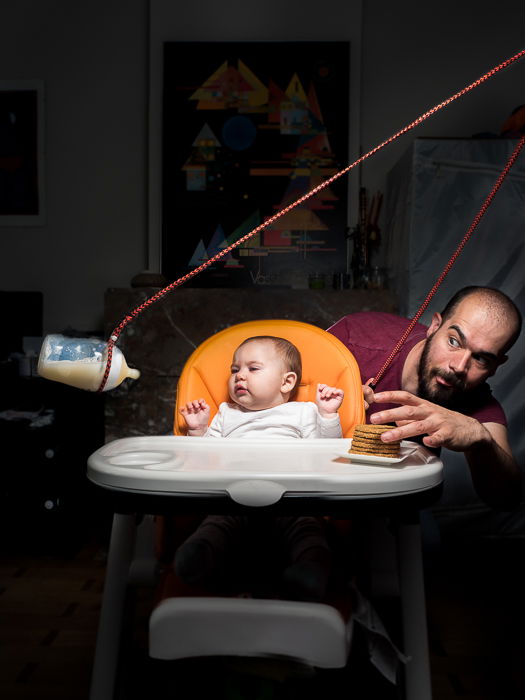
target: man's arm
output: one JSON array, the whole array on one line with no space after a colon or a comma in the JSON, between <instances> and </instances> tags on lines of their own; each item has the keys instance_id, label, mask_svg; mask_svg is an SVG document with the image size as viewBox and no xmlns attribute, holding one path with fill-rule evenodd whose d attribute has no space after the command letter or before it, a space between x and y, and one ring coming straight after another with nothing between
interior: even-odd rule
<instances>
[{"instance_id":1,"label":"man's arm","mask_svg":"<svg viewBox=\"0 0 525 700\"><path fill-rule=\"evenodd\" d=\"M476 492L487 503L495 508L512 509L518 506L521 500L523 487L521 470L512 453L508 440L506 427L496 423L485 423L480 425L488 434L487 439L480 442L465 450L465 456L467 460Z\"/></svg>"},{"instance_id":2,"label":"man's arm","mask_svg":"<svg viewBox=\"0 0 525 700\"><path fill-rule=\"evenodd\" d=\"M386 442L424 435L423 443L431 448L445 447L453 451L464 452L469 466L475 490L482 499L490 506L501 509L514 509L519 503L522 496L522 472L512 453L508 440L506 427L495 423L481 423L473 418L437 405L404 391L391 391L374 394L373 403L390 403L401 404L397 408L374 413L371 418L372 423L385 423L396 422L397 427L382 434L382 440Z\"/></svg>"}]
</instances>

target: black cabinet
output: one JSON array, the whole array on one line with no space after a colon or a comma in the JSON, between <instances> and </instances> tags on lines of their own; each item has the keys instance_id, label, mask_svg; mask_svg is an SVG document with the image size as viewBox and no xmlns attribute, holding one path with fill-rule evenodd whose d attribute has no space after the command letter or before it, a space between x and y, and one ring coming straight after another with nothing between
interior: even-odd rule
<instances>
[{"instance_id":1,"label":"black cabinet","mask_svg":"<svg viewBox=\"0 0 525 700\"><path fill-rule=\"evenodd\" d=\"M82 543L89 534L105 526L106 515L100 507L96 492L86 477L86 465L88 456L104 443L104 396L80 390L36 377L4 376L2 395L0 399L0 438L2 447L1 512L2 527L0 536L3 548L24 547L52 550L73 547Z\"/></svg>"}]
</instances>

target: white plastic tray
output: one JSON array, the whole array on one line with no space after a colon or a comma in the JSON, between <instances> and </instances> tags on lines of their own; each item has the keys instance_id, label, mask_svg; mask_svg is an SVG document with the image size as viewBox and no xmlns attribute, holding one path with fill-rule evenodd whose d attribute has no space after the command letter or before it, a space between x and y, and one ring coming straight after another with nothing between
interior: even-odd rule
<instances>
[{"instance_id":1,"label":"white plastic tray","mask_svg":"<svg viewBox=\"0 0 525 700\"><path fill-rule=\"evenodd\" d=\"M403 461L384 465L351 462L343 456L352 444L350 439L278 440L219 439L173 436L146 436L120 439L107 444L92 454L88 461L88 477L98 485L112 490L140 492L150 494L227 492L233 500L244 505L260 506L275 503L286 493L297 492L314 495L318 493L368 497L390 495L399 495L431 489L442 482L442 462L426 449L414 443L415 448Z\"/></svg>"}]
</instances>

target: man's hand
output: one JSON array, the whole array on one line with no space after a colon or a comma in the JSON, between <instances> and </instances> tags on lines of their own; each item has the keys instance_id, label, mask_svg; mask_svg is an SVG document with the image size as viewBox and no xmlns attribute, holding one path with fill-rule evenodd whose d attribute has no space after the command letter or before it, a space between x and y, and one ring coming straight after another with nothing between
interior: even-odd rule
<instances>
[{"instance_id":1,"label":"man's hand","mask_svg":"<svg viewBox=\"0 0 525 700\"><path fill-rule=\"evenodd\" d=\"M371 378L362 387L364 398L364 407L366 412L372 403L374 403L374 394L373 390L370 386L370 383L374 380Z\"/></svg>"},{"instance_id":2,"label":"man's hand","mask_svg":"<svg viewBox=\"0 0 525 700\"><path fill-rule=\"evenodd\" d=\"M381 411L373 414L370 419L373 424L395 422L398 427L382 434L383 442L389 442L401 439L408 439L415 436L424 435L423 442L426 446L434 448L445 447L453 451L459 451L463 452L475 445L480 446L491 443L492 438L487 429L475 419L437 405L405 391L389 391L373 394L373 403L388 403L401 404L397 408Z\"/></svg>"},{"instance_id":3,"label":"man's hand","mask_svg":"<svg viewBox=\"0 0 525 700\"><path fill-rule=\"evenodd\" d=\"M464 453L469 466L475 490L488 505L501 510L510 510L519 506L523 490L523 479L521 470L512 453L505 426L494 423L482 424L475 419L444 408L404 391L389 391L374 393L373 402L401 404L396 408L377 412L372 415L370 420L374 423L387 423L394 422L399 426L382 434L381 439L386 442L401 439L408 439L417 435L427 435L422 439L425 445L432 448L441 447Z\"/></svg>"},{"instance_id":4,"label":"man's hand","mask_svg":"<svg viewBox=\"0 0 525 700\"><path fill-rule=\"evenodd\" d=\"M197 400L191 401L181 408L180 411L186 423L188 430L187 434L191 436L202 436L206 431L208 426L210 414L210 408L203 398Z\"/></svg>"},{"instance_id":5,"label":"man's hand","mask_svg":"<svg viewBox=\"0 0 525 700\"><path fill-rule=\"evenodd\" d=\"M327 386L326 384L317 384L316 402L320 415L324 417L328 417L336 414L344 398L344 390L334 387Z\"/></svg>"}]
</instances>

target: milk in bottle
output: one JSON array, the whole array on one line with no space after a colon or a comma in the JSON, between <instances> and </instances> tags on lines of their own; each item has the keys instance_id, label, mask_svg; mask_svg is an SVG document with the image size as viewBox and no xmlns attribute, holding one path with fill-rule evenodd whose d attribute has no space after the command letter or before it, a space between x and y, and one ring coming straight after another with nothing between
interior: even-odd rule
<instances>
[{"instance_id":1,"label":"milk in bottle","mask_svg":"<svg viewBox=\"0 0 525 700\"><path fill-rule=\"evenodd\" d=\"M58 334L53 334L45 337L41 349L38 364L38 374L45 378L89 391L97 391L102 381L106 367L107 357L107 343L97 338L73 338ZM129 368L123 355L118 347L113 346L112 362L109 375L103 390L107 391L116 387L126 378L136 379L141 375L138 370Z\"/></svg>"}]
</instances>

